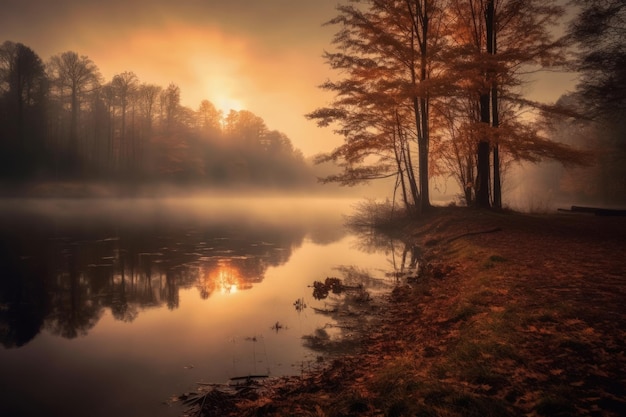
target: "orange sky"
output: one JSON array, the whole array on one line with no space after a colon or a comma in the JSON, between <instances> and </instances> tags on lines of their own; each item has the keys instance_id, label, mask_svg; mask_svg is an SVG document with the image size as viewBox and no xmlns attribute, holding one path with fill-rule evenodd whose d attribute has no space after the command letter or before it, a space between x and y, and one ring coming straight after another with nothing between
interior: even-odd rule
<instances>
[{"instance_id":1,"label":"orange sky","mask_svg":"<svg viewBox=\"0 0 626 417\"><path fill-rule=\"evenodd\" d=\"M264 119L269 128L283 131L306 156L330 150L341 143L341 138L305 119L303 115L327 103L333 98L316 87L326 80L337 76L326 67L320 55L329 47L335 28L321 25L335 15L336 0L4 0L0 6L0 42L7 40L23 43L31 48L45 61L55 54L71 50L92 59L107 81L120 72L133 70L142 82L154 83L166 87L171 81L181 87L181 98L184 105L196 110L201 100L207 99L225 110L232 108L250 110ZM545 81L537 82L525 90L534 98L554 101L571 86L571 76L553 75Z\"/></svg>"}]
</instances>

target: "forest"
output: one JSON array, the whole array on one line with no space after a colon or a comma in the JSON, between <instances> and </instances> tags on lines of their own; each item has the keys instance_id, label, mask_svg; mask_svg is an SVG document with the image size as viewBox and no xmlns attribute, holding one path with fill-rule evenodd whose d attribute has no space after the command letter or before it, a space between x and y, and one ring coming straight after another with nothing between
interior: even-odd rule
<instances>
[{"instance_id":1,"label":"forest","mask_svg":"<svg viewBox=\"0 0 626 417\"><path fill-rule=\"evenodd\" d=\"M0 47L0 176L5 182L48 181L104 181L130 184L163 183L220 186L244 185L270 187L302 187L315 183L315 177L301 153L284 133L269 129L262 118L247 110L232 110L226 115L206 99L195 110L181 105L181 90L174 82L165 87L143 82L131 71L121 72L105 82L96 64L86 56L69 51L52 56L46 63L27 45L6 40Z\"/></svg>"}]
</instances>

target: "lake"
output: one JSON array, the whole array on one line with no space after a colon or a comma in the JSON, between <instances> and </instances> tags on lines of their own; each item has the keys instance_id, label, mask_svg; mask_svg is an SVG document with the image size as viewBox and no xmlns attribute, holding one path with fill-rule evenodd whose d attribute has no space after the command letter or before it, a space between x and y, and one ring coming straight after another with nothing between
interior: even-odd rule
<instances>
[{"instance_id":1,"label":"lake","mask_svg":"<svg viewBox=\"0 0 626 417\"><path fill-rule=\"evenodd\" d=\"M315 311L328 308L334 297L318 300L313 297L311 285L328 277L350 278L367 276L368 291L381 291L393 283L390 273L398 269L406 252L403 245L388 239L354 234L342 224L356 201L336 199L207 197L159 199L7 199L0 201L0 413L5 416L180 416L182 408L168 401L173 396L196 389L198 383L221 383L237 377L251 375L297 375L314 367L320 354L303 343L303 338L321 328L331 337L339 337L341 331L331 317Z\"/></svg>"}]
</instances>

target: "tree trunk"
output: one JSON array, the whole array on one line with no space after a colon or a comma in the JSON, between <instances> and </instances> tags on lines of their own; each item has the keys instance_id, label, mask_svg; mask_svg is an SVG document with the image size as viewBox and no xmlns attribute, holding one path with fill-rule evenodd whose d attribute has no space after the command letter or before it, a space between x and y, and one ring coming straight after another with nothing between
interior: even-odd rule
<instances>
[{"instance_id":1,"label":"tree trunk","mask_svg":"<svg viewBox=\"0 0 626 417\"><path fill-rule=\"evenodd\" d=\"M493 146L493 206L500 209L502 206L501 185L499 147L497 141ZM497 32L495 25L495 17L493 0L488 3L487 16L488 22L487 29L487 45L488 53L495 56L497 52L497 44L496 40ZM499 126L498 93L498 86L496 74L492 72L491 97L492 127L497 129Z\"/></svg>"},{"instance_id":2,"label":"tree trunk","mask_svg":"<svg viewBox=\"0 0 626 417\"><path fill-rule=\"evenodd\" d=\"M490 207L490 198L489 194L490 178L490 141L486 134L478 143L477 179L477 195L476 201L478 206L484 208ZM480 97L480 102L481 122L487 126L491 125L491 83L492 75L490 70L485 70L485 83L490 86L485 88ZM486 7L485 14L487 53L491 55L493 43L493 26L494 4L493 0L489 0Z\"/></svg>"},{"instance_id":3,"label":"tree trunk","mask_svg":"<svg viewBox=\"0 0 626 417\"><path fill-rule=\"evenodd\" d=\"M420 189L420 209L422 212L430 209L429 184L429 134L430 130L429 123L429 105L428 92L425 90L420 100L422 129L422 139L418 145L419 151ZM421 53L420 56L421 60L420 65L420 81L423 83L429 78L426 70L428 47L429 23L428 2L425 2L423 7L422 32L420 49Z\"/></svg>"},{"instance_id":4,"label":"tree trunk","mask_svg":"<svg viewBox=\"0 0 626 417\"><path fill-rule=\"evenodd\" d=\"M414 208L419 208L420 198L420 192L416 180L411 157L410 152L409 142L405 140L405 145L403 148L403 154L405 169L411 192Z\"/></svg>"},{"instance_id":5,"label":"tree trunk","mask_svg":"<svg viewBox=\"0 0 626 417\"><path fill-rule=\"evenodd\" d=\"M419 197L418 206L420 212L426 211L431 207L429 195L429 111L428 107L429 101L426 91L423 91L421 97L413 96L413 105L417 134L419 170ZM412 15L413 25L411 44L413 50L415 53L415 38L417 38L417 44L419 48L420 60L420 67L419 80L420 84L424 83L428 78L428 74L426 69L428 49L429 20L427 0L422 6L420 0L415 0L415 13L412 12L411 6L407 3L409 11ZM415 69L415 64L411 67L412 84L417 87L417 75Z\"/></svg>"},{"instance_id":6,"label":"tree trunk","mask_svg":"<svg viewBox=\"0 0 626 417\"><path fill-rule=\"evenodd\" d=\"M396 110L396 126L398 134L396 135L394 132L394 152L397 168L397 172L398 178L397 182L399 182L402 190L402 196L405 207L407 210L411 210L411 204L409 203L404 175L404 171L406 168L403 169L404 153L404 139L401 130L401 125L399 121L398 113ZM396 184L397 189L398 184Z\"/></svg>"},{"instance_id":7,"label":"tree trunk","mask_svg":"<svg viewBox=\"0 0 626 417\"><path fill-rule=\"evenodd\" d=\"M490 178L489 174L490 168L490 163L489 159L490 155L490 151L489 142L481 141L478 146L477 182L476 193L476 204L482 208L490 208L489 188Z\"/></svg>"},{"instance_id":8,"label":"tree trunk","mask_svg":"<svg viewBox=\"0 0 626 417\"><path fill-rule=\"evenodd\" d=\"M418 142L419 160L420 200L420 211L426 211L430 208L429 187L429 134L428 111L428 103L426 98L422 98L420 101L422 124L422 140Z\"/></svg>"},{"instance_id":9,"label":"tree trunk","mask_svg":"<svg viewBox=\"0 0 626 417\"><path fill-rule=\"evenodd\" d=\"M500 163L499 148L498 143L495 143L493 147L493 206L497 208L502 208L502 200ZM493 105L493 127L499 127L497 104L497 87L494 87L492 98Z\"/></svg>"}]
</instances>

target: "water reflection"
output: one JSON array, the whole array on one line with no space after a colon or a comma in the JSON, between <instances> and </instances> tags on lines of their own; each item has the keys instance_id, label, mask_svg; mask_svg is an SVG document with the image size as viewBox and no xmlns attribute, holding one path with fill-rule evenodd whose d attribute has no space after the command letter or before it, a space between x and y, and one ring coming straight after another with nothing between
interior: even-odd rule
<instances>
[{"instance_id":1,"label":"water reflection","mask_svg":"<svg viewBox=\"0 0 626 417\"><path fill-rule=\"evenodd\" d=\"M359 239L341 227L352 202L290 199L262 199L256 201L225 199L151 201L130 199L125 201L73 200L0 201L0 343L0 386L0 415L128 416L145 415L168 417L181 414L161 405L169 396L192 390L197 382L218 382L251 374L294 375L316 363L319 353L307 348L305 335L317 335L327 346L344 330L337 326L338 311L333 304L345 301L332 294L324 301L312 298L312 282L339 275L347 286L362 284L371 292L381 288L387 272L410 266L410 249L389 239ZM354 302L363 298L355 292Z\"/></svg>"},{"instance_id":2,"label":"water reflection","mask_svg":"<svg viewBox=\"0 0 626 417\"><path fill-rule=\"evenodd\" d=\"M412 243L406 241L406 239L398 238L390 234L381 233L371 228L357 225L350 227L350 231L358 238L357 248L361 251L368 253L382 252L389 255L389 270L386 274L397 279L416 276L419 266L419 260L422 256L421 248Z\"/></svg>"},{"instance_id":3,"label":"water reflection","mask_svg":"<svg viewBox=\"0 0 626 417\"><path fill-rule=\"evenodd\" d=\"M196 287L202 299L207 299L216 293L230 293L247 290L264 279L267 268L286 263L293 251L302 244L307 228L287 223L256 223L252 227L249 216L245 222L239 217L222 215L217 219L181 214L181 206L176 206L176 219L171 210L159 209L160 217L142 219L134 211L121 218L119 211L103 212L98 201L89 205L78 201L77 207L65 204L56 214L46 210L21 210L25 206L12 205L3 207L0 223L0 340L6 348L24 346L45 328L53 334L70 339L87 334L108 310L117 321L132 322L146 309L163 306L173 310L180 306L180 289ZM317 230L319 239L332 241L337 235L336 229L326 228L333 233L323 235ZM83 211L97 208L95 216Z\"/></svg>"}]
</instances>

